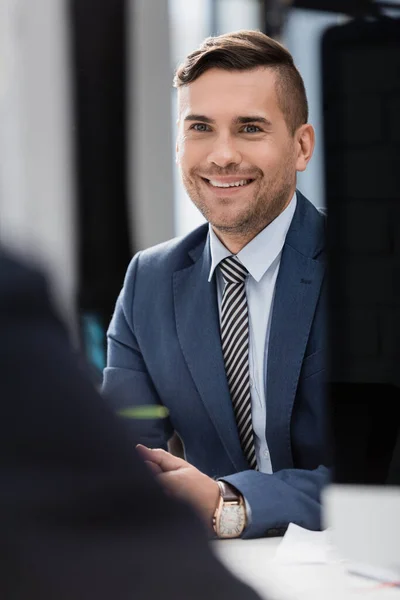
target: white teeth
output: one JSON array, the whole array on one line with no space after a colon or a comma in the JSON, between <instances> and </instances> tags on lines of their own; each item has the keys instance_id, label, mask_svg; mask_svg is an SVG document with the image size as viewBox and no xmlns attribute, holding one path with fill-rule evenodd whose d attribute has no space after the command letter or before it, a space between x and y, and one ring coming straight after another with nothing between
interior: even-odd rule
<instances>
[{"instance_id":1,"label":"white teeth","mask_svg":"<svg viewBox=\"0 0 400 600\"><path fill-rule=\"evenodd\" d=\"M217 187L225 188L243 186L249 183L250 180L244 179L246 180L240 180L236 182L228 183L224 183L212 180L209 180L209 182L212 186Z\"/></svg>"}]
</instances>

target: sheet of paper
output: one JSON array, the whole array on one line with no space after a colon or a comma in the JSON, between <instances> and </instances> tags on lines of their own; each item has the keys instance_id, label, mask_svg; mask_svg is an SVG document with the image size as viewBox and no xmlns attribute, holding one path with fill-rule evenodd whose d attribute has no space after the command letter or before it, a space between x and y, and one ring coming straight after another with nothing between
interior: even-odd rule
<instances>
[{"instance_id":1,"label":"sheet of paper","mask_svg":"<svg viewBox=\"0 0 400 600\"><path fill-rule=\"evenodd\" d=\"M334 549L330 541L330 530L318 531L310 531L291 523L276 551L275 561L284 564L326 564L339 561Z\"/></svg>"},{"instance_id":2,"label":"sheet of paper","mask_svg":"<svg viewBox=\"0 0 400 600\"><path fill-rule=\"evenodd\" d=\"M331 532L329 529L322 531L312 531L304 529L294 524L290 524L288 529L278 547L273 561L282 565L340 565L349 573L357 574L370 579L390 583L396 583L400 581L400 573L368 565L358 564L342 559L331 541Z\"/></svg>"}]
</instances>

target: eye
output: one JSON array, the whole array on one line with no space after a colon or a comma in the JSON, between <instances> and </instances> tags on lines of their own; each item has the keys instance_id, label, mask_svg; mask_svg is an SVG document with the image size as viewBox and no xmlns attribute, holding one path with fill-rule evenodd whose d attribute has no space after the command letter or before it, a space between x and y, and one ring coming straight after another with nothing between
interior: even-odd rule
<instances>
[{"instance_id":1,"label":"eye","mask_svg":"<svg viewBox=\"0 0 400 600\"><path fill-rule=\"evenodd\" d=\"M243 132L251 134L261 132L261 130L258 126L250 124L249 125L245 125L243 128Z\"/></svg>"},{"instance_id":2,"label":"eye","mask_svg":"<svg viewBox=\"0 0 400 600\"><path fill-rule=\"evenodd\" d=\"M208 125L204 123L196 123L192 125L191 125L190 129L200 132L205 132L210 130Z\"/></svg>"}]
</instances>

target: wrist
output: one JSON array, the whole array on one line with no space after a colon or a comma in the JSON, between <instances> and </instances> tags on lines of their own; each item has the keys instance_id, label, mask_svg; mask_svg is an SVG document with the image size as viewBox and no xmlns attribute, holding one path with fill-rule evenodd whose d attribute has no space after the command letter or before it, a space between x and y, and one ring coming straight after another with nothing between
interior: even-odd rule
<instances>
[{"instance_id":1,"label":"wrist","mask_svg":"<svg viewBox=\"0 0 400 600\"><path fill-rule=\"evenodd\" d=\"M220 491L219 500L213 518L213 529L218 538L232 538L239 537L243 532L247 523L247 517L244 499L241 493L235 488L229 484L223 481L217 481Z\"/></svg>"}]
</instances>

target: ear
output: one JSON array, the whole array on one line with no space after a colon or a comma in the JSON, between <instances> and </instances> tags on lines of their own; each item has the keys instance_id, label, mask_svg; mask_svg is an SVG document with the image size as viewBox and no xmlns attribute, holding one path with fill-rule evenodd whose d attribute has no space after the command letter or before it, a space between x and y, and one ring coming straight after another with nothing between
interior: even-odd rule
<instances>
[{"instance_id":1,"label":"ear","mask_svg":"<svg viewBox=\"0 0 400 600\"><path fill-rule=\"evenodd\" d=\"M309 124L304 124L295 133L297 149L296 168L297 171L305 171L308 164L312 156L314 150L315 144L315 132L313 126Z\"/></svg>"}]
</instances>

